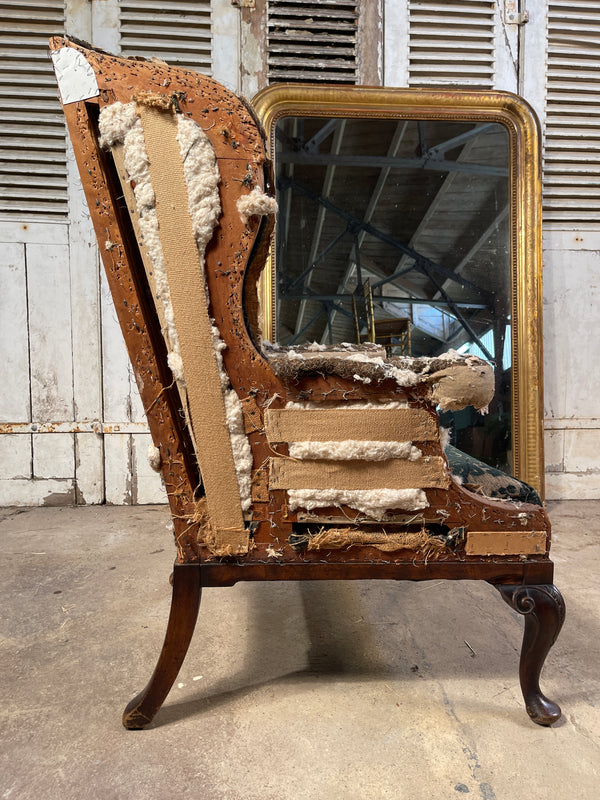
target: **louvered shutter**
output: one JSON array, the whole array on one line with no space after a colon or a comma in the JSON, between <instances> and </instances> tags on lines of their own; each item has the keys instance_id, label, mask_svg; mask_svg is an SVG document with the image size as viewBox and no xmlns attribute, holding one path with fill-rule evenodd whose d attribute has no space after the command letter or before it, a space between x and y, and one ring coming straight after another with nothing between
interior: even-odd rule
<instances>
[{"instance_id":1,"label":"louvered shutter","mask_svg":"<svg viewBox=\"0 0 600 800\"><path fill-rule=\"evenodd\" d=\"M189 68L207 74L211 73L211 0L120 0L120 25L121 51L124 56L132 56L157 57L172 65Z\"/></svg>"},{"instance_id":2,"label":"louvered shutter","mask_svg":"<svg viewBox=\"0 0 600 800\"><path fill-rule=\"evenodd\" d=\"M589 0L569 0L569 2L549 2L548 39L547 105L544 177L544 206L546 220L600 224L600 5Z\"/></svg>"},{"instance_id":3,"label":"louvered shutter","mask_svg":"<svg viewBox=\"0 0 600 800\"><path fill-rule=\"evenodd\" d=\"M299 81L357 83L357 37L358 15L357 0L270 0L268 4L268 26L267 37L268 59L268 79L270 83L285 81Z\"/></svg>"},{"instance_id":4,"label":"louvered shutter","mask_svg":"<svg viewBox=\"0 0 600 800\"><path fill-rule=\"evenodd\" d=\"M48 50L48 37L53 34L60 34L64 28L64 0L0 0L0 120L0 212L5 216L48 219L63 218L67 212L67 188L64 120Z\"/></svg>"},{"instance_id":5,"label":"louvered shutter","mask_svg":"<svg viewBox=\"0 0 600 800\"><path fill-rule=\"evenodd\" d=\"M450 0L446 2L422 2L411 0L409 4L409 86L439 84L456 84L492 88L494 79L494 23L496 3L483 0Z\"/></svg>"}]
</instances>

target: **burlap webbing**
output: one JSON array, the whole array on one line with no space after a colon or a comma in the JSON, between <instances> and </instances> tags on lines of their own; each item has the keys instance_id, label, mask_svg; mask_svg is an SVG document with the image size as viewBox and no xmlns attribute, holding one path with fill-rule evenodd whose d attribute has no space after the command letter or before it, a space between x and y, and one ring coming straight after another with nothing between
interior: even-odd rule
<instances>
[{"instance_id":1,"label":"burlap webbing","mask_svg":"<svg viewBox=\"0 0 600 800\"><path fill-rule=\"evenodd\" d=\"M420 409L366 409L348 408L346 409L268 409L265 413L265 429L269 442L290 442L309 441L313 442L355 440L366 441L425 441L436 440L438 436L436 421L425 411Z\"/></svg>"},{"instance_id":2,"label":"burlap webbing","mask_svg":"<svg viewBox=\"0 0 600 800\"><path fill-rule=\"evenodd\" d=\"M183 365L190 413L195 440L198 444L196 453L205 489L209 516L215 535L213 544L216 552L224 548L232 554L248 552L249 537L245 528L218 367L211 335L211 326L206 299L206 290L188 206L188 196L179 144L176 139L177 121L175 114L138 104L137 110L142 122L152 184L156 199L156 213Z\"/></svg>"},{"instance_id":3,"label":"burlap webbing","mask_svg":"<svg viewBox=\"0 0 600 800\"><path fill-rule=\"evenodd\" d=\"M142 236L139 223L140 215L124 161L124 147L122 142L115 142L111 147L111 151L131 221L138 243L140 253L146 276L162 331L166 331L166 323L163 303L158 296L153 264ZM178 381L177 388L180 398L186 422L190 429L193 446L196 450L196 445L189 415L189 409L186 388Z\"/></svg>"},{"instance_id":4,"label":"burlap webbing","mask_svg":"<svg viewBox=\"0 0 600 800\"><path fill-rule=\"evenodd\" d=\"M424 530L412 532L387 533L383 531L370 532L348 527L337 529L325 529L316 534L308 536L307 543L307 550L339 549L359 545L370 546L384 552L391 552L404 549L427 552L431 555L437 550L445 550L445 545L431 536Z\"/></svg>"},{"instance_id":5,"label":"burlap webbing","mask_svg":"<svg viewBox=\"0 0 600 800\"><path fill-rule=\"evenodd\" d=\"M437 457L425 458L412 462L405 459L391 459L379 462L357 461L296 461L285 458L271 457L269 488L294 490L311 489L369 490L382 489L445 488L449 483L444 471L442 458Z\"/></svg>"}]
</instances>

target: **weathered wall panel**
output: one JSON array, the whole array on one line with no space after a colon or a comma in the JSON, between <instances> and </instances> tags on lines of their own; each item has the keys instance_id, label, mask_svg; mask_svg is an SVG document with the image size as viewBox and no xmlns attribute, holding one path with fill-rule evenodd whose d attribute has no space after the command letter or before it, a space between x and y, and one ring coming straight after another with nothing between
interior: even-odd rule
<instances>
[{"instance_id":1,"label":"weathered wall panel","mask_svg":"<svg viewBox=\"0 0 600 800\"><path fill-rule=\"evenodd\" d=\"M105 497L105 503L116 505L130 505L133 499L132 484L131 436L127 434L112 434L104 437Z\"/></svg>"},{"instance_id":2,"label":"weathered wall panel","mask_svg":"<svg viewBox=\"0 0 600 800\"><path fill-rule=\"evenodd\" d=\"M105 476L104 463L104 436L93 433L75 434L75 456L76 502L80 504L95 504L104 502L104 480Z\"/></svg>"},{"instance_id":3,"label":"weathered wall panel","mask_svg":"<svg viewBox=\"0 0 600 800\"><path fill-rule=\"evenodd\" d=\"M548 230L545 234L544 270L545 417L547 453L547 493L550 500L565 497L600 498L600 410L598 404L600 393L600 374L597 369L597 343L600 339L600 316L598 312L600 301L600 233L589 231Z\"/></svg>"},{"instance_id":4,"label":"weathered wall panel","mask_svg":"<svg viewBox=\"0 0 600 800\"><path fill-rule=\"evenodd\" d=\"M71 315L69 285L69 251L67 245L28 244L26 249L29 316L31 389L32 420L43 422L73 419L73 382L71 336Z\"/></svg>"},{"instance_id":5,"label":"weathered wall panel","mask_svg":"<svg viewBox=\"0 0 600 800\"><path fill-rule=\"evenodd\" d=\"M148 449L152 441L150 434L133 434L131 438L132 442L132 468L136 477L132 500L133 504L167 503L167 496L158 474L151 469L148 458Z\"/></svg>"},{"instance_id":6,"label":"weathered wall panel","mask_svg":"<svg viewBox=\"0 0 600 800\"><path fill-rule=\"evenodd\" d=\"M35 478L74 478L75 473L74 456L74 435L65 433L46 433L32 435L33 445L33 474Z\"/></svg>"},{"instance_id":7,"label":"weathered wall panel","mask_svg":"<svg viewBox=\"0 0 600 800\"><path fill-rule=\"evenodd\" d=\"M27 309L27 279L25 265L25 244L18 242L8 242L0 246L0 384L4 389L0 406L0 422L24 422L30 420L29 363L29 355Z\"/></svg>"},{"instance_id":8,"label":"weathered wall panel","mask_svg":"<svg viewBox=\"0 0 600 800\"><path fill-rule=\"evenodd\" d=\"M27 435L3 434L0 437L0 482L13 479L19 479L26 480L32 478L32 459L31 436Z\"/></svg>"}]
</instances>

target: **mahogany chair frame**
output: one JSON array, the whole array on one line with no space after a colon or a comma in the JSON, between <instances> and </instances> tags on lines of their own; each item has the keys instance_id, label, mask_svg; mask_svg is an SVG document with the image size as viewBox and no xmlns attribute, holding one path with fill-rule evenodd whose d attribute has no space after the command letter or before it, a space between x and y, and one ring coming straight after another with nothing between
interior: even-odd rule
<instances>
[{"instance_id":1,"label":"mahogany chair frame","mask_svg":"<svg viewBox=\"0 0 600 800\"><path fill-rule=\"evenodd\" d=\"M285 541L295 525L295 515L285 512L284 491L254 503L254 548L244 556L214 558L198 540L198 524L193 521L202 484L190 436L179 412L181 402L167 363L165 345L113 161L98 145L97 119L100 107L120 100L128 103L134 91L174 94L182 110L210 133L221 171L222 186L242 186L249 166L259 187L270 193L270 171L261 130L251 108L209 78L157 62L126 61L57 36L50 41L53 52L68 47L82 54L96 75L98 94L62 103L113 299L155 445L160 447L163 477L173 519L177 557L172 578L173 596L165 640L156 668L146 688L127 705L122 722L129 729L143 728L151 722L174 683L194 631L203 587L230 586L239 581L361 580L484 580L496 587L505 601L525 619L520 665L520 680L528 715L539 725L550 725L560 717L560 707L542 694L538 681L546 657L562 626L565 611L563 599L553 583L553 564L549 557L550 526L544 510L536 506L522 506L528 516L527 530L547 532L544 551L530 554L469 555L459 551L436 558L391 555L362 547L324 553L299 553L287 546L282 560L266 556L275 525ZM233 386L240 395L248 383L248 369L258 407L278 393L289 399L302 397L308 378L285 387L254 347L243 308L257 303L255 284L266 260L272 229L271 218L254 216L245 225L223 195L223 212L228 224L219 226L206 252L206 278L211 295L212 311L228 347L223 357ZM427 491L431 504L448 508L448 526L465 525L465 510L478 531L502 530L490 515L506 520L505 527L516 527L516 510L508 504L486 499L452 483L448 489ZM326 376L311 379L311 388L341 400L349 390L368 398L370 392L345 379ZM268 442L258 432L249 436L256 462L269 456Z\"/></svg>"}]
</instances>

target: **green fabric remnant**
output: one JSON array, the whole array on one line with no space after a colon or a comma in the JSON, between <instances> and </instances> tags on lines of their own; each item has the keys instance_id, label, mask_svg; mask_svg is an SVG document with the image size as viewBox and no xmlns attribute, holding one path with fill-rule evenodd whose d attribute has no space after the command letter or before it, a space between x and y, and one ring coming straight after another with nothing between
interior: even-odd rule
<instances>
[{"instance_id":1,"label":"green fabric remnant","mask_svg":"<svg viewBox=\"0 0 600 800\"><path fill-rule=\"evenodd\" d=\"M495 499L509 500L542 506L543 504L536 490L526 483L484 463L450 445L445 448L445 452L452 475L460 479L465 488L476 487L484 496Z\"/></svg>"}]
</instances>

